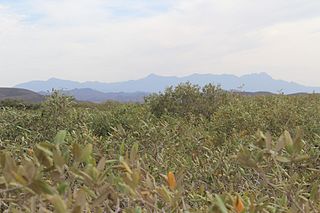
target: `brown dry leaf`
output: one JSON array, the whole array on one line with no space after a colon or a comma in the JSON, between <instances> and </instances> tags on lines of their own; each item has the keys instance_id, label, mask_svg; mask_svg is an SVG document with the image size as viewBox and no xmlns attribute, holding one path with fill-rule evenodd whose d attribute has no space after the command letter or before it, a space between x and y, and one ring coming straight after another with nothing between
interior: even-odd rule
<instances>
[{"instance_id":1,"label":"brown dry leaf","mask_svg":"<svg viewBox=\"0 0 320 213\"><path fill-rule=\"evenodd\" d=\"M172 173L174 172L169 172L167 176L167 179L168 185L170 189L171 191L172 189L172 191L176 189L176 184L177 186L176 181L176 179L174 174Z\"/></svg>"},{"instance_id":2,"label":"brown dry leaf","mask_svg":"<svg viewBox=\"0 0 320 213\"><path fill-rule=\"evenodd\" d=\"M243 203L239 195L238 197L237 195L236 200L234 206L235 209L237 213L241 213L244 212L245 208Z\"/></svg>"}]
</instances>

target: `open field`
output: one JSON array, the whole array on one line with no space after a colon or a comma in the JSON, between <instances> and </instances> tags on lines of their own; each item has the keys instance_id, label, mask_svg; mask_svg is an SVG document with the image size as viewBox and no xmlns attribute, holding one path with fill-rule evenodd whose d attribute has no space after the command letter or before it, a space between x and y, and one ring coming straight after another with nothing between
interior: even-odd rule
<instances>
[{"instance_id":1,"label":"open field","mask_svg":"<svg viewBox=\"0 0 320 213\"><path fill-rule=\"evenodd\" d=\"M217 87L210 85L201 88L188 84L182 84L177 87L167 89L164 93L150 96L146 100L144 104L122 104L111 102L100 104L76 103L70 98L55 93L44 102L33 107L1 106L0 113L0 212L183 212L320 212L320 96L315 94L295 96L274 95L262 96L244 96L226 93Z\"/></svg>"}]
</instances>

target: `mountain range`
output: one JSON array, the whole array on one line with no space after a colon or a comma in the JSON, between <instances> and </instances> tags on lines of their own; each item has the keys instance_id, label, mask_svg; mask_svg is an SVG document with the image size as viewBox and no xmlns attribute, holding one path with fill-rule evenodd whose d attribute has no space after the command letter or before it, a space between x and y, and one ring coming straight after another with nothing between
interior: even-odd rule
<instances>
[{"instance_id":1,"label":"mountain range","mask_svg":"<svg viewBox=\"0 0 320 213\"><path fill-rule=\"evenodd\" d=\"M27 89L37 92L51 91L52 89L63 90L69 90L79 95L80 91L83 91L82 97L86 95L91 96L91 92L95 91L97 96L105 96L101 93L110 93L114 95L125 95L125 93L136 93L145 94L163 91L166 87L179 85L179 83L188 82L202 86L209 83L220 85L224 90L237 90L241 89L242 91L251 92L264 91L264 92L292 94L293 93L307 93L320 92L320 87L311 87L302 85L297 83L274 79L266 73L255 73L237 77L239 76L224 74L220 75L210 74L193 74L185 77L167 76L160 76L155 74L151 74L146 77L141 79L110 83L108 83L93 81L81 82L52 78L46 81L32 81L16 85L15 87Z\"/></svg>"}]
</instances>

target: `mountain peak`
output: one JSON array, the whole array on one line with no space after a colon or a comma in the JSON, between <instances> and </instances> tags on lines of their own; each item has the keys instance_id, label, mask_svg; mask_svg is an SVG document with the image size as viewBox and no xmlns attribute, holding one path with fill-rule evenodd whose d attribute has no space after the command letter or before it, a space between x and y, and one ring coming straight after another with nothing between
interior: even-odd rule
<instances>
[{"instance_id":1,"label":"mountain peak","mask_svg":"<svg viewBox=\"0 0 320 213\"><path fill-rule=\"evenodd\" d=\"M150 74L146 77L147 79L154 78L163 77L156 74L152 73Z\"/></svg>"},{"instance_id":2,"label":"mountain peak","mask_svg":"<svg viewBox=\"0 0 320 213\"><path fill-rule=\"evenodd\" d=\"M63 79L54 78L56 77L52 77L47 80L48 81L59 81Z\"/></svg>"},{"instance_id":3,"label":"mountain peak","mask_svg":"<svg viewBox=\"0 0 320 213\"><path fill-rule=\"evenodd\" d=\"M261 73L257 73L247 74L240 77L241 78L247 78L260 80L263 79L273 80L273 79L268 73L264 72L259 72Z\"/></svg>"},{"instance_id":4,"label":"mountain peak","mask_svg":"<svg viewBox=\"0 0 320 213\"><path fill-rule=\"evenodd\" d=\"M258 76L260 76L268 78L272 78L268 73L264 72L257 73Z\"/></svg>"},{"instance_id":5,"label":"mountain peak","mask_svg":"<svg viewBox=\"0 0 320 213\"><path fill-rule=\"evenodd\" d=\"M71 90L77 88L88 88L99 91L104 92L146 92L148 93L164 91L168 86L176 86L180 83L188 82L202 86L211 83L219 85L226 90L236 90L241 84L246 92L251 92L262 91L276 93L280 90L287 94L301 92L320 92L320 87L309 87L298 84L280 80L274 80L271 76L264 72L249 74L238 77L234 75L226 74L200 74L198 73L182 77L170 76L161 76L153 73L142 79L120 82L109 83L95 82L80 82L57 79L58 78L52 78L47 81L33 81L17 85L16 87L29 89L37 92L40 91L51 91L53 88L58 89Z\"/></svg>"}]
</instances>

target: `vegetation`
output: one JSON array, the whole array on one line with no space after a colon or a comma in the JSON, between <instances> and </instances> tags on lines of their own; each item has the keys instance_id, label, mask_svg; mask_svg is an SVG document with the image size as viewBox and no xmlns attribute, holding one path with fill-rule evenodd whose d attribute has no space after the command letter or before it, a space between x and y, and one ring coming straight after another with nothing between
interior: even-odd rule
<instances>
[{"instance_id":1,"label":"vegetation","mask_svg":"<svg viewBox=\"0 0 320 213\"><path fill-rule=\"evenodd\" d=\"M174 88L169 88L163 93L151 95L144 104L123 104L112 102L101 104L75 103L72 98L55 93L36 108L17 107L13 105L2 105L0 112L0 212L195 212L320 212L320 206L320 127L320 98L317 94L296 96L277 95L252 97L226 93L216 86L208 85L202 88L189 84L182 84Z\"/></svg>"},{"instance_id":2,"label":"vegetation","mask_svg":"<svg viewBox=\"0 0 320 213\"><path fill-rule=\"evenodd\" d=\"M5 99L1 101L0 102L0 107L4 108L5 107L15 108L18 109L38 109L40 108L40 104L34 103L29 103L22 101L14 99Z\"/></svg>"}]
</instances>

